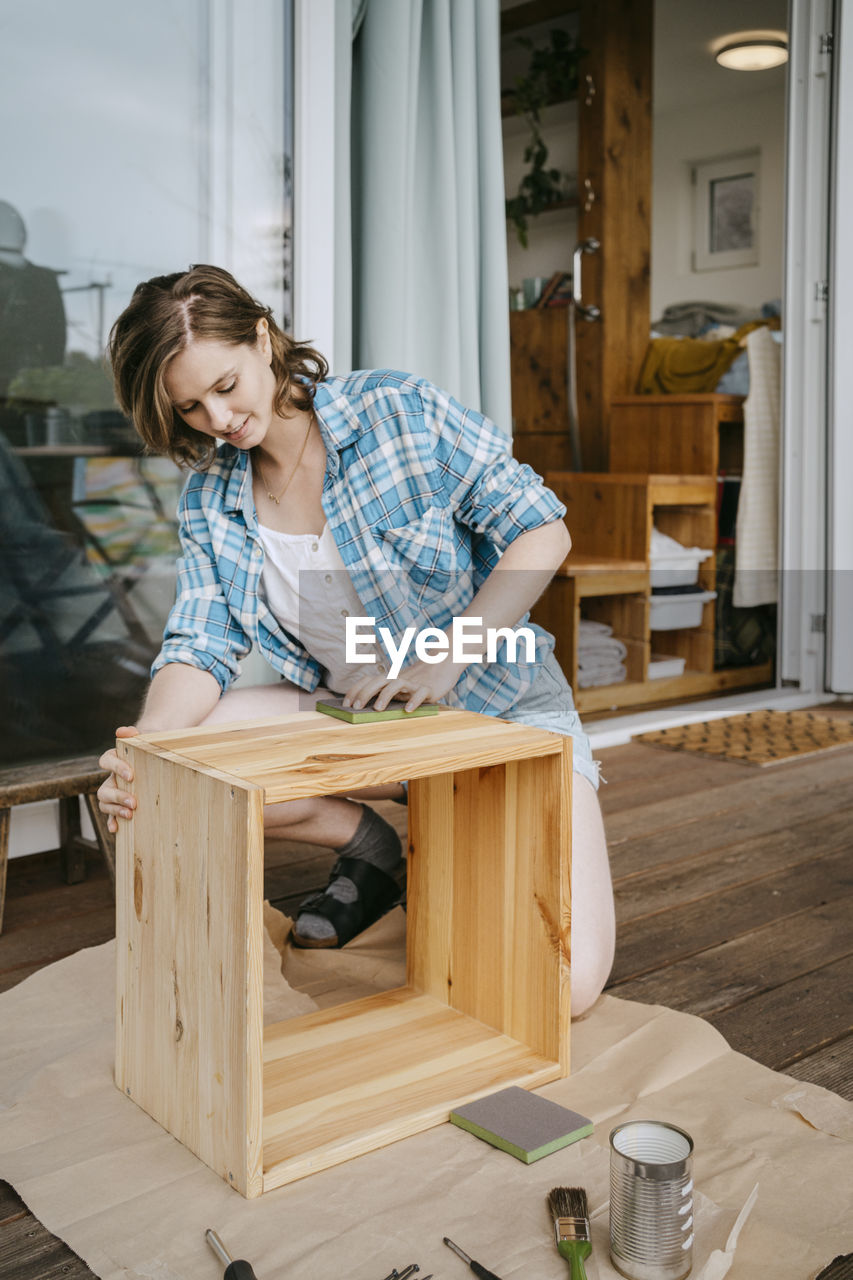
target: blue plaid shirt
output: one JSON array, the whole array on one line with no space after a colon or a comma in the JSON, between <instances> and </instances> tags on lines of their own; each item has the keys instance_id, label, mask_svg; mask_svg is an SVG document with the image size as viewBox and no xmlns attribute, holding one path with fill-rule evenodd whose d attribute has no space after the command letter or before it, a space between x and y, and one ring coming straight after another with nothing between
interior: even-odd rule
<instances>
[{"instance_id":1,"label":"blue plaid shirt","mask_svg":"<svg viewBox=\"0 0 853 1280\"><path fill-rule=\"evenodd\" d=\"M566 509L531 469L510 457L507 440L489 420L422 379L383 369L330 378L317 387L314 406L328 457L322 500L329 527L365 612L399 638L406 626L444 628L464 610L512 541L522 533L561 518ZM225 689L240 672L239 662L255 643L272 667L301 689L313 690L322 679L323 669L270 611L258 586L264 561L252 491L251 461L247 452L223 444L208 471L190 475L178 506L182 555L178 562L177 595L152 672L169 663L183 663L209 671ZM523 644L512 664L501 646L496 662L470 665L446 701L471 710L499 714L515 704L532 683L539 665L553 648L553 637L536 626L536 663L526 664Z\"/></svg>"}]
</instances>

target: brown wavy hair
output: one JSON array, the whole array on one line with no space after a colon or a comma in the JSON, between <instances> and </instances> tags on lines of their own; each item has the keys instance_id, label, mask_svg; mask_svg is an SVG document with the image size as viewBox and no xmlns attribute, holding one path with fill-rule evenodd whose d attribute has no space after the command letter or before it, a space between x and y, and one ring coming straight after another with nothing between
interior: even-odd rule
<instances>
[{"instance_id":1,"label":"brown wavy hair","mask_svg":"<svg viewBox=\"0 0 853 1280\"><path fill-rule=\"evenodd\" d=\"M256 301L226 270L210 265L194 265L187 271L152 278L138 285L128 306L112 326L108 347L117 399L151 452L169 455L176 463L204 472L217 454L214 441L189 427L174 409L163 382L168 362L195 340L210 340L233 345L254 345L257 340L257 324L261 318L267 321L272 349L272 370L277 381L273 405L275 414L284 414L290 406L303 410L311 406L317 386L328 374L328 364L321 354L306 343L298 343L279 329L269 308Z\"/></svg>"}]
</instances>

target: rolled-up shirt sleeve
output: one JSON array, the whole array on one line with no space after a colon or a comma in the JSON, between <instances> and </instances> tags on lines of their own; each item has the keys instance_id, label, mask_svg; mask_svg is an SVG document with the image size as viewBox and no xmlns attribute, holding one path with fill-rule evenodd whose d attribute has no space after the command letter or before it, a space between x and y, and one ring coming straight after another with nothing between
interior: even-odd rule
<instances>
[{"instance_id":1,"label":"rolled-up shirt sleeve","mask_svg":"<svg viewBox=\"0 0 853 1280\"><path fill-rule=\"evenodd\" d=\"M151 668L152 677L160 668L171 663L180 663L208 671L215 677L223 692L240 673L240 661L252 649L250 640L229 609L219 576L206 522L201 512L188 506L186 491L179 506L179 532L182 554L177 562L176 598L166 622L162 647Z\"/></svg>"},{"instance_id":2,"label":"rolled-up shirt sleeve","mask_svg":"<svg viewBox=\"0 0 853 1280\"><path fill-rule=\"evenodd\" d=\"M428 383L419 384L425 419L435 435L435 451L444 487L457 519L477 533L485 535L501 553L521 534L564 517L567 509L533 469L512 457L509 442L493 422L478 412L465 408L451 396Z\"/></svg>"}]
</instances>

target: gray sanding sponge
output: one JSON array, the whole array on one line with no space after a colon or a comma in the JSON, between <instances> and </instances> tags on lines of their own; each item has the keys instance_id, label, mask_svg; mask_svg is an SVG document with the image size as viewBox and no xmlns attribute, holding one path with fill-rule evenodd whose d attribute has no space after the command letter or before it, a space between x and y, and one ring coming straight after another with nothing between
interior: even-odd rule
<instances>
[{"instance_id":1,"label":"gray sanding sponge","mask_svg":"<svg viewBox=\"0 0 853 1280\"><path fill-rule=\"evenodd\" d=\"M403 719L410 719L422 716L438 714L439 707L434 704L423 704L411 712L407 712L402 704L391 706L381 711L368 707L357 710L349 707L344 707L341 699L329 699L316 702L315 707L317 711L354 724Z\"/></svg>"},{"instance_id":2,"label":"gray sanding sponge","mask_svg":"<svg viewBox=\"0 0 853 1280\"><path fill-rule=\"evenodd\" d=\"M504 1089L459 1107L450 1113L451 1122L498 1148L529 1164L591 1134L593 1130L593 1122L582 1115L520 1087L515 1086Z\"/></svg>"}]
</instances>

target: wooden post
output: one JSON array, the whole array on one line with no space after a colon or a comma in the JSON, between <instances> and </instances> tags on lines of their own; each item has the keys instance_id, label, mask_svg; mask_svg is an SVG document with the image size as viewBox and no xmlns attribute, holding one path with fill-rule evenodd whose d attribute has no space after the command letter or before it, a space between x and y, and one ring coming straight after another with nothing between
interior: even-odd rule
<instances>
[{"instance_id":1,"label":"wooden post","mask_svg":"<svg viewBox=\"0 0 853 1280\"><path fill-rule=\"evenodd\" d=\"M594 472L609 469L609 410L611 397L633 393L648 342L650 325L652 0L582 0L580 42L588 52L581 65L579 93L579 240L594 236L602 243L599 252L583 257L583 301L601 307L600 322L577 321L578 398L583 468Z\"/></svg>"}]
</instances>

